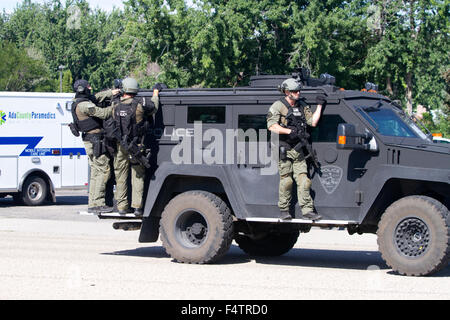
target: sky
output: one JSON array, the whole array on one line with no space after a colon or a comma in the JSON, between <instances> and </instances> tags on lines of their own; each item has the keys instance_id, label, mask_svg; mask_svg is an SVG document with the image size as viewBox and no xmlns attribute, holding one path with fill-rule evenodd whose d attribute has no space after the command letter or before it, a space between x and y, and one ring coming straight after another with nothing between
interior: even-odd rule
<instances>
[{"instance_id":1,"label":"sky","mask_svg":"<svg viewBox=\"0 0 450 320\"><path fill-rule=\"evenodd\" d=\"M123 8L123 0L87 0L87 1L92 9L99 8L105 11L109 11L114 7L119 8ZM23 2L21 1L23 0L1 0L0 3L0 11L1 13L4 9L7 13L9 13L13 12L17 5ZM43 3L46 1L44 0L32 0L32 2L39 3ZM65 3L64 1L61 2Z\"/></svg>"}]
</instances>

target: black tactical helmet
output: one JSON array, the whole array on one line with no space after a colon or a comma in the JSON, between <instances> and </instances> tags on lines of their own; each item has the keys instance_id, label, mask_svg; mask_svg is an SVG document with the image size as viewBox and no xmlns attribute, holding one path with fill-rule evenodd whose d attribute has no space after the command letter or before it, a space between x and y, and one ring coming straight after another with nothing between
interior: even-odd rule
<instances>
[{"instance_id":1,"label":"black tactical helmet","mask_svg":"<svg viewBox=\"0 0 450 320\"><path fill-rule=\"evenodd\" d=\"M113 83L113 88L116 89L122 89L123 87L123 80L121 79L115 79Z\"/></svg>"},{"instance_id":2,"label":"black tactical helmet","mask_svg":"<svg viewBox=\"0 0 450 320\"><path fill-rule=\"evenodd\" d=\"M74 87L74 91L77 93L84 93L91 89L88 81L83 79L81 79L76 81L75 80Z\"/></svg>"}]
</instances>

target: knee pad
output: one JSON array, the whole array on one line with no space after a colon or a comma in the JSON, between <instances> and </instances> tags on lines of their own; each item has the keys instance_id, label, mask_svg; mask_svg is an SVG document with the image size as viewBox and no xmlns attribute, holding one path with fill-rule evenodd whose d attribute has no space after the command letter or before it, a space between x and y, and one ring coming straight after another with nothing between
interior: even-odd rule
<instances>
[{"instance_id":1,"label":"knee pad","mask_svg":"<svg viewBox=\"0 0 450 320\"><path fill-rule=\"evenodd\" d=\"M292 177L289 175L284 175L280 177L280 189L282 189L284 191L288 191L292 189L293 181Z\"/></svg>"},{"instance_id":2,"label":"knee pad","mask_svg":"<svg viewBox=\"0 0 450 320\"><path fill-rule=\"evenodd\" d=\"M311 187L312 183L312 182L308 177L306 174L300 174L298 177L298 187L302 189L302 190L309 191Z\"/></svg>"}]
</instances>

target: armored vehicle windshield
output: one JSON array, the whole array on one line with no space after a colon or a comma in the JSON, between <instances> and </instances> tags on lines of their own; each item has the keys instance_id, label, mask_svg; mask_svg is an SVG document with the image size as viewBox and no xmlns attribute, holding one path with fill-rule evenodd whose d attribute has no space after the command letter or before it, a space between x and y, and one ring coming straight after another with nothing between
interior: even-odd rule
<instances>
[{"instance_id":1,"label":"armored vehicle windshield","mask_svg":"<svg viewBox=\"0 0 450 320\"><path fill-rule=\"evenodd\" d=\"M429 136L423 132L417 123L417 119L408 115L402 110L382 100L376 101L374 104L373 100L355 100L349 102L361 116L381 135L389 137L410 138L420 139L427 143L431 143Z\"/></svg>"}]
</instances>

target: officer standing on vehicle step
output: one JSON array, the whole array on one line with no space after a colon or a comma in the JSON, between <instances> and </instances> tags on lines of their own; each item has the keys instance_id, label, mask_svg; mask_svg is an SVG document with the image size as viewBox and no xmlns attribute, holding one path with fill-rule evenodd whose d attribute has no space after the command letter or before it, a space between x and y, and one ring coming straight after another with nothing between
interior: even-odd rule
<instances>
[{"instance_id":1,"label":"officer standing on vehicle step","mask_svg":"<svg viewBox=\"0 0 450 320\"><path fill-rule=\"evenodd\" d=\"M88 212L98 214L112 212L112 208L105 205L105 187L110 175L109 157L105 154L104 142L103 120L112 116L112 107L108 108L100 108L96 106L98 99L107 96L112 96L115 91L104 92L97 97L93 96L91 92L92 89L87 80L77 80L74 84L75 98L72 105L72 114L74 122L71 126L72 132L76 135L81 132L87 155L90 168L89 195Z\"/></svg>"},{"instance_id":2,"label":"officer standing on vehicle step","mask_svg":"<svg viewBox=\"0 0 450 320\"><path fill-rule=\"evenodd\" d=\"M137 96L139 89L138 82L132 78L127 78L122 81L122 90L123 94L119 102L113 103L113 115L120 135L117 139L117 151L114 157L114 171L116 179L116 189L115 196L117 203L117 208L120 214L133 213L137 216L143 215L143 204L145 171L149 166L148 159L143 141L148 128L148 118L157 112L159 105L159 92L161 86L154 88L153 96L151 101ZM131 179L132 195L131 208L129 207L128 196L128 187L127 180L130 169L131 165Z\"/></svg>"},{"instance_id":3,"label":"officer standing on vehicle step","mask_svg":"<svg viewBox=\"0 0 450 320\"><path fill-rule=\"evenodd\" d=\"M122 94L122 79L114 79L113 84L113 89L107 89L96 94L96 105L103 108L111 107L113 103L118 103ZM103 128L105 132L105 137L104 142L107 153L110 159L109 164L112 169L114 165L114 155L117 151L117 142L115 136L115 121L111 114L111 116L103 121ZM114 207L114 194L115 178L113 170L111 170L111 174L109 179L106 185L105 196L105 201L106 205Z\"/></svg>"},{"instance_id":4,"label":"officer standing on vehicle step","mask_svg":"<svg viewBox=\"0 0 450 320\"><path fill-rule=\"evenodd\" d=\"M284 81L279 89L284 93L285 97L273 103L269 110L267 117L267 128L272 132L279 134L280 146L279 175L280 173L279 196L278 206L281 214L280 218L284 220L288 220L292 218L289 211L292 195L293 183L295 179L297 186L298 201L301 208L303 217L310 220L318 220L322 217L315 212L313 201L310 194L311 181L308 176L307 162L305 157L309 156L303 152L305 148L297 149L296 147L301 145L300 141L307 141L309 137L307 130L307 126L316 127L321 117L322 108L325 102L325 96L318 96L317 101L318 106L314 114L304 100L300 98L300 94L301 84L295 79L291 78ZM296 122L294 127L288 120L289 119Z\"/></svg>"}]
</instances>

